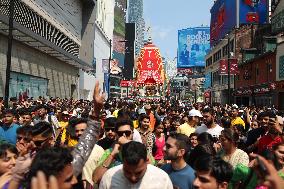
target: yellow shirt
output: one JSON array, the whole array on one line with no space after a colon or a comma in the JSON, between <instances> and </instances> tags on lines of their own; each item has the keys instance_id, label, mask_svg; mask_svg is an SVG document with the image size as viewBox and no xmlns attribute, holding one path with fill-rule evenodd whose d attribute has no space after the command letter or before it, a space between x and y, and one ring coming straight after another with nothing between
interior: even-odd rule
<instances>
[{"instance_id":1,"label":"yellow shirt","mask_svg":"<svg viewBox=\"0 0 284 189\"><path fill-rule=\"evenodd\" d=\"M237 118L233 119L232 118L231 125L233 128L234 126L239 124L243 126L244 127L245 127L245 123L242 119L241 117L235 117Z\"/></svg>"},{"instance_id":2,"label":"yellow shirt","mask_svg":"<svg viewBox=\"0 0 284 189\"><path fill-rule=\"evenodd\" d=\"M118 109L114 111L112 115L117 118L118 116L118 112L119 110Z\"/></svg>"},{"instance_id":3,"label":"yellow shirt","mask_svg":"<svg viewBox=\"0 0 284 189\"><path fill-rule=\"evenodd\" d=\"M179 133L187 135L189 137L191 133L194 133L195 132L195 128L190 126L188 123L185 123L181 125L177 128L177 133Z\"/></svg>"}]
</instances>

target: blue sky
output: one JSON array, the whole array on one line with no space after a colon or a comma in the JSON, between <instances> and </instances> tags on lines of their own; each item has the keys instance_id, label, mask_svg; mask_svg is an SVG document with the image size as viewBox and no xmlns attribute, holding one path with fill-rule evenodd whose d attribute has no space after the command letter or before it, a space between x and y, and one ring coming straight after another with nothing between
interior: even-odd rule
<instances>
[{"instance_id":1,"label":"blue sky","mask_svg":"<svg viewBox=\"0 0 284 189\"><path fill-rule=\"evenodd\" d=\"M184 28L201 26L202 24L209 26L210 24L210 9L213 4L214 0L144 0L144 18L146 23L146 27L151 26L151 35L155 44L160 48L162 56L172 59L176 56L178 42L177 31Z\"/></svg>"}]
</instances>

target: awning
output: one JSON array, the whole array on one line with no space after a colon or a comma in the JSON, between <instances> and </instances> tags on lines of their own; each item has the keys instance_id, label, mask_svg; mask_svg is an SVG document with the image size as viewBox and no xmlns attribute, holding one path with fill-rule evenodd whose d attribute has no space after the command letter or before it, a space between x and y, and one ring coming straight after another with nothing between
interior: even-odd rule
<instances>
[{"instance_id":1,"label":"awning","mask_svg":"<svg viewBox=\"0 0 284 189\"><path fill-rule=\"evenodd\" d=\"M14 21L13 24L13 39L21 42L33 48L40 50L40 51L56 58L60 60L76 67L82 69L86 71L90 71L94 70L92 66L75 56L69 53L41 36L30 30L18 23ZM8 36L9 28L9 19L6 15L0 14L0 33L4 35Z\"/></svg>"}]
</instances>

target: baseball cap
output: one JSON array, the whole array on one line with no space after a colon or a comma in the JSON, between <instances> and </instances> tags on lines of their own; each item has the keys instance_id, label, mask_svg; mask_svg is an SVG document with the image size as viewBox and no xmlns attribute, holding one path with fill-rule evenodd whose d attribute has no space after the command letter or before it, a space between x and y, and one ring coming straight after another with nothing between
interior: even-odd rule
<instances>
[{"instance_id":1,"label":"baseball cap","mask_svg":"<svg viewBox=\"0 0 284 189\"><path fill-rule=\"evenodd\" d=\"M189 111L189 117L195 117L193 116L203 117L199 110L193 109Z\"/></svg>"}]
</instances>

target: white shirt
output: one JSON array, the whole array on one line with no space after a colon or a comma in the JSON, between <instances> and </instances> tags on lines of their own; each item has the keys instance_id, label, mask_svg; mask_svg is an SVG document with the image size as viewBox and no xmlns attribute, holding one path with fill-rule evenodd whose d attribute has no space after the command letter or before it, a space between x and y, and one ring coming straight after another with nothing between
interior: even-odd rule
<instances>
[{"instance_id":1,"label":"white shirt","mask_svg":"<svg viewBox=\"0 0 284 189\"><path fill-rule=\"evenodd\" d=\"M129 181L124 175L123 170L123 165L116 166L110 169L104 174L100 183L99 189L173 189L173 186L171 181L167 173L160 169L152 165L148 164L147 169L144 175L139 182L134 184Z\"/></svg>"},{"instance_id":2,"label":"white shirt","mask_svg":"<svg viewBox=\"0 0 284 189\"><path fill-rule=\"evenodd\" d=\"M133 131L133 141L139 142L142 143L142 139L140 134L135 128Z\"/></svg>"},{"instance_id":3,"label":"white shirt","mask_svg":"<svg viewBox=\"0 0 284 189\"><path fill-rule=\"evenodd\" d=\"M98 145L96 143L88 159L83 168L82 177L83 180L87 180L91 185L93 185L92 176L93 171L95 170L101 157L102 157L104 153L104 149Z\"/></svg>"},{"instance_id":4,"label":"white shirt","mask_svg":"<svg viewBox=\"0 0 284 189\"><path fill-rule=\"evenodd\" d=\"M208 128L205 124L201 124L201 126L197 127L195 131L195 133L200 134L206 132L210 134L211 134L212 137L218 137L219 139L219 135L221 134L221 131L225 128L223 128L217 124L216 123L214 128L209 128L208 130Z\"/></svg>"}]
</instances>

